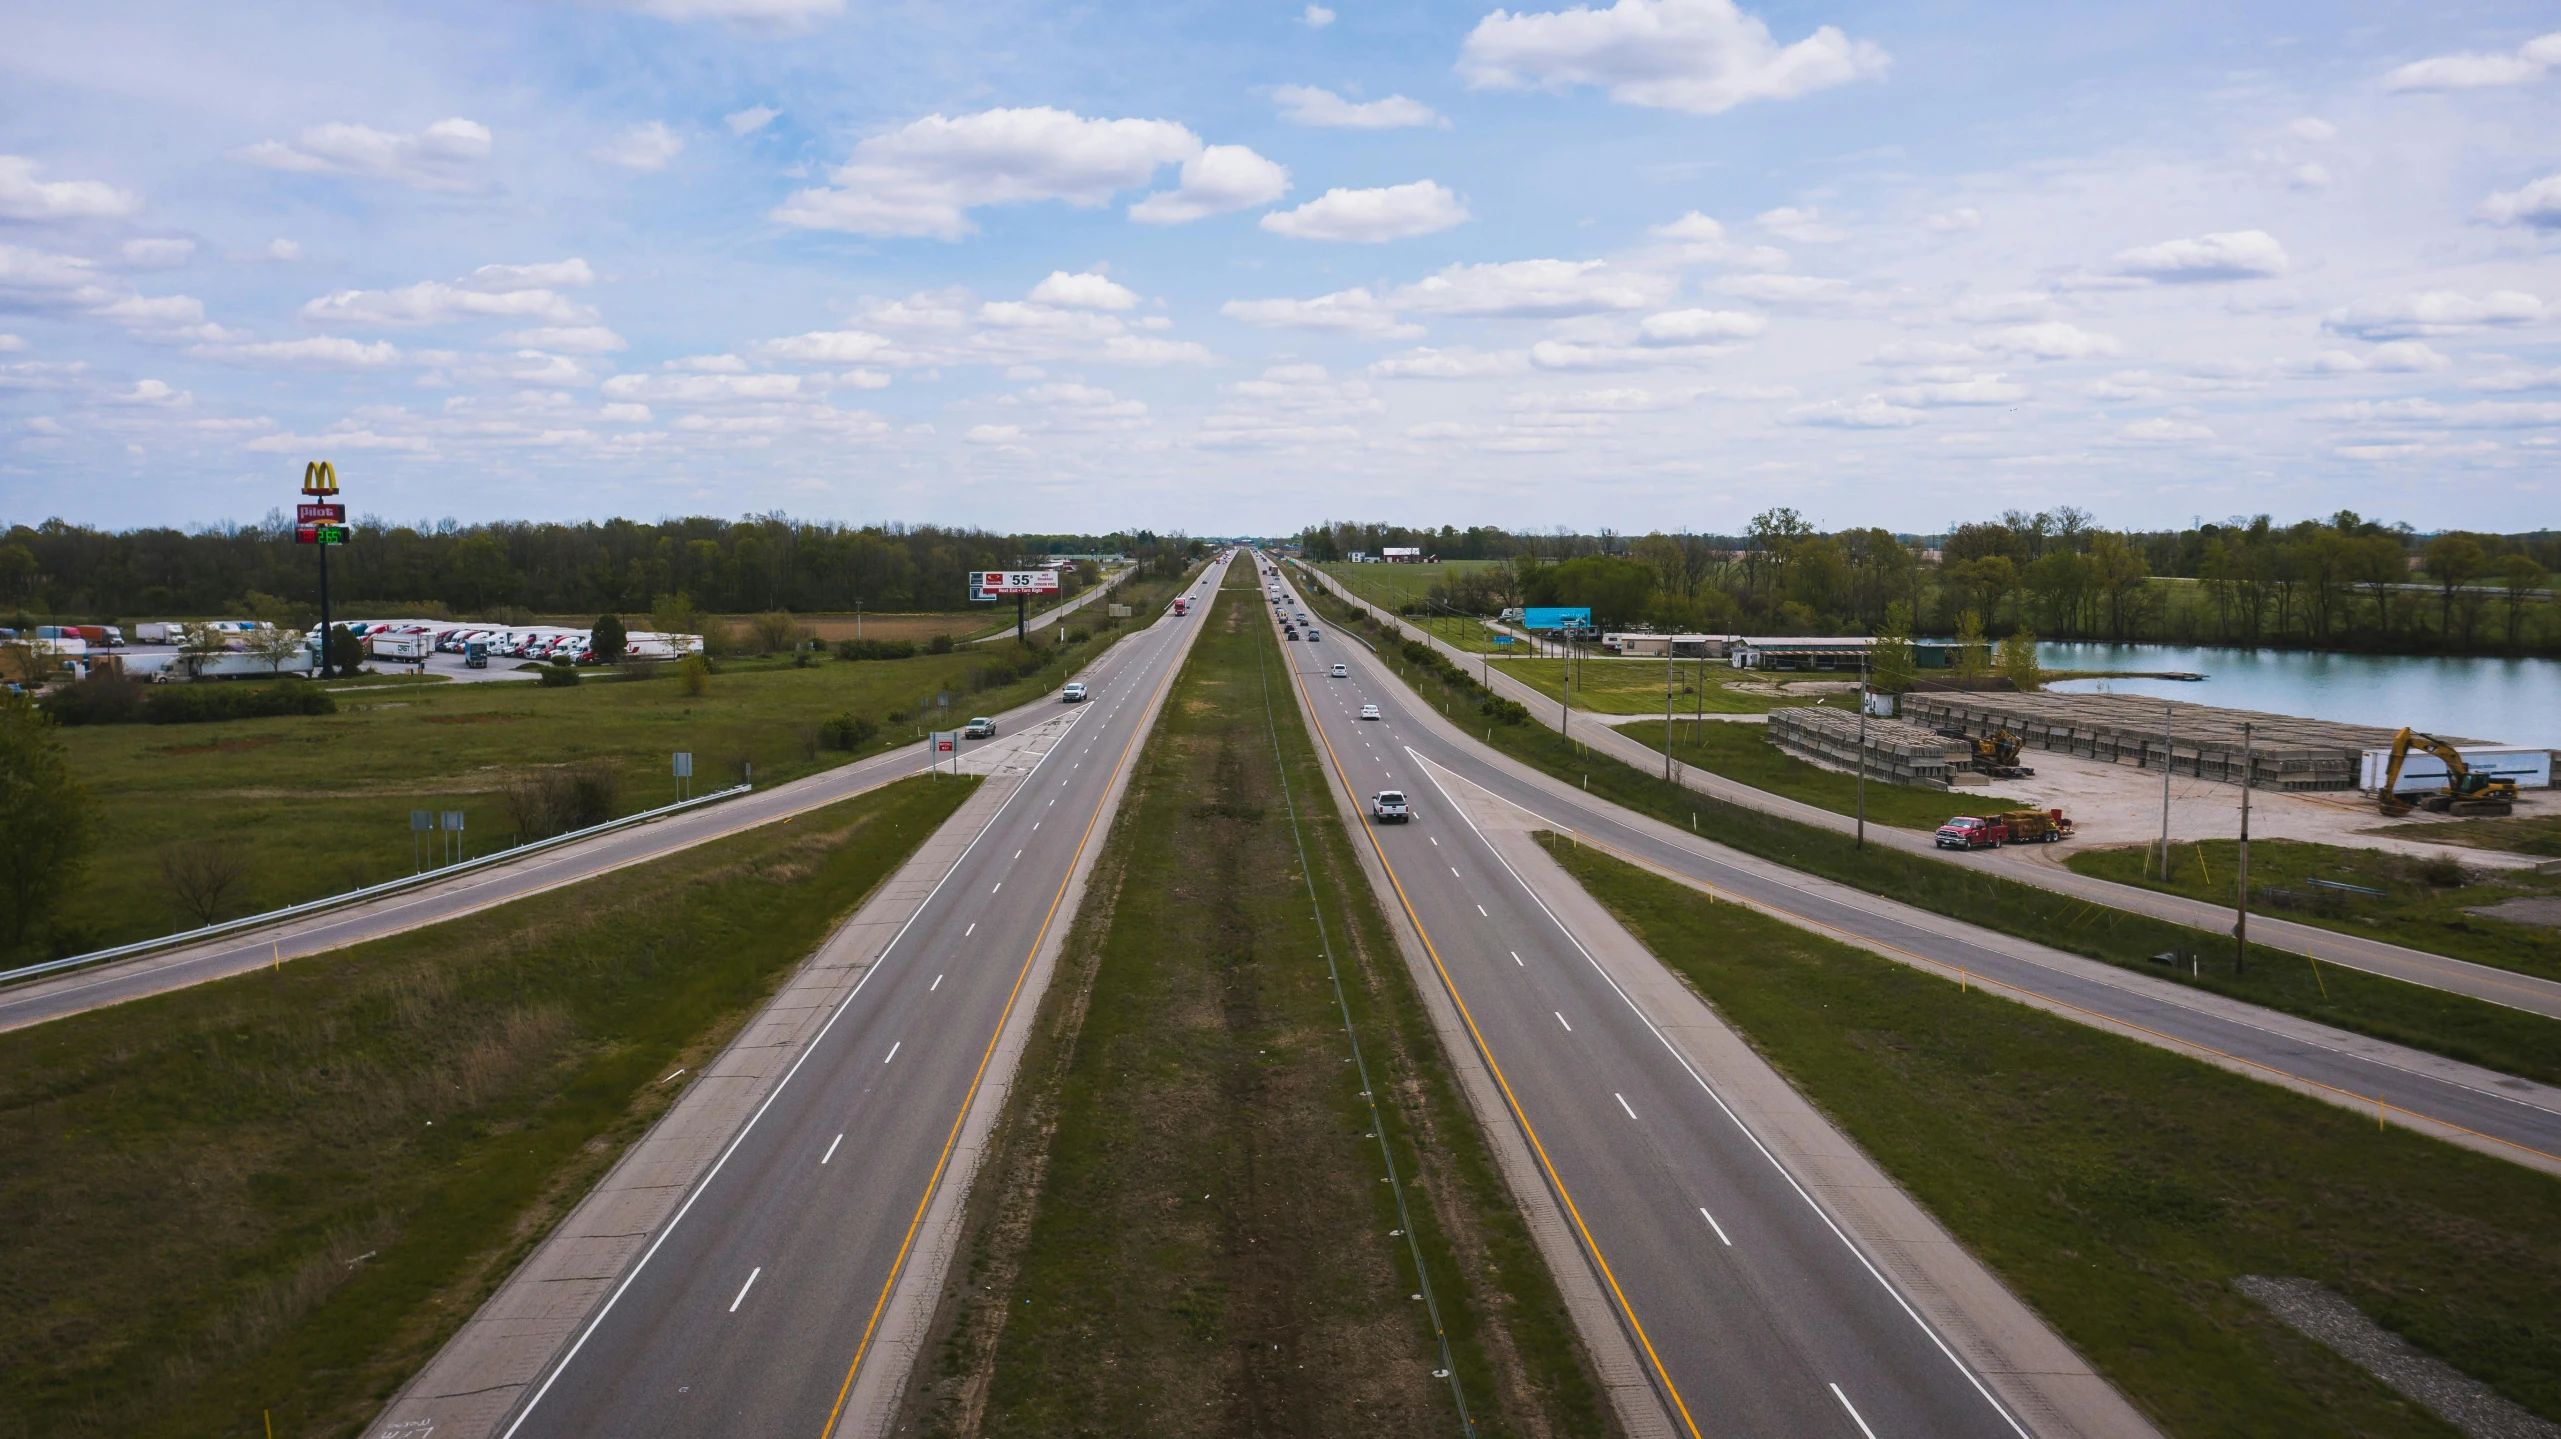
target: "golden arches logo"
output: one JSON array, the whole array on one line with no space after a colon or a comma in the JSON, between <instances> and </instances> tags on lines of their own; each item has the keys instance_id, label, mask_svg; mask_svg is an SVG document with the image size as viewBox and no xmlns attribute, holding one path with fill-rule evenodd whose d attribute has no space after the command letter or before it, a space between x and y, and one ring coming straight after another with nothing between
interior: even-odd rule
<instances>
[{"instance_id":1,"label":"golden arches logo","mask_svg":"<svg viewBox=\"0 0 2561 1439\"><path fill-rule=\"evenodd\" d=\"M313 461L307 463L302 488L304 494L318 496L335 496L338 492L338 481L331 463L327 461Z\"/></svg>"}]
</instances>

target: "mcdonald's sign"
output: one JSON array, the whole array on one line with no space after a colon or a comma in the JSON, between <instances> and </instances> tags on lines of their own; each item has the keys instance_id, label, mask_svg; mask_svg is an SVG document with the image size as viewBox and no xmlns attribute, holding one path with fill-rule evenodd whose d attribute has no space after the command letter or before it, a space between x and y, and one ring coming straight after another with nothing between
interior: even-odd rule
<instances>
[{"instance_id":1,"label":"mcdonald's sign","mask_svg":"<svg viewBox=\"0 0 2561 1439\"><path fill-rule=\"evenodd\" d=\"M308 496L334 497L339 491L338 481L331 463L327 461L313 461L307 463L301 491Z\"/></svg>"}]
</instances>

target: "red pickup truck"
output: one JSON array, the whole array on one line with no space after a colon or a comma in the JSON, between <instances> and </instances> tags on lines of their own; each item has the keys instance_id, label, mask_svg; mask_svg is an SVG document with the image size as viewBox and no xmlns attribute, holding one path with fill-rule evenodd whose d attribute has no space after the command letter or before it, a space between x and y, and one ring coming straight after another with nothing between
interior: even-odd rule
<instances>
[{"instance_id":1,"label":"red pickup truck","mask_svg":"<svg viewBox=\"0 0 2561 1439\"><path fill-rule=\"evenodd\" d=\"M1935 833L1935 844L1941 848L1967 850L1999 847L2008 840L2008 827L1996 821L1972 816L1959 816L1945 823Z\"/></svg>"},{"instance_id":2,"label":"red pickup truck","mask_svg":"<svg viewBox=\"0 0 2561 1439\"><path fill-rule=\"evenodd\" d=\"M2073 835L2074 825L2061 810L2022 810L2007 812L1992 818L1961 816L1952 819L1936 830L1935 841L1938 847L1967 850L1998 847L2011 843L2055 843Z\"/></svg>"}]
</instances>

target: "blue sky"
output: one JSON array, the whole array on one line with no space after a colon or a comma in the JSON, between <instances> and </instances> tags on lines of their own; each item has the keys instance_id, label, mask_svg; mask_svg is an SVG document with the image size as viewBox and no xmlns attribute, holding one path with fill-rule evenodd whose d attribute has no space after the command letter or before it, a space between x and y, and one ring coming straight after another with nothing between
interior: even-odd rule
<instances>
[{"instance_id":1,"label":"blue sky","mask_svg":"<svg viewBox=\"0 0 2561 1439\"><path fill-rule=\"evenodd\" d=\"M1780 4L1623 0L1599 9L1433 5L879 5L847 0L222 7L7 2L0 58L0 520L187 524L254 517L289 499L305 459L332 459L355 509L406 519L761 513L1053 530L1278 531L1324 517L1731 531L1764 506L1790 503L1820 523L1924 530L2005 508L2077 504L2121 526L2349 507L2418 524L2517 530L2561 521L2561 35L2549 6Z\"/></svg>"}]
</instances>

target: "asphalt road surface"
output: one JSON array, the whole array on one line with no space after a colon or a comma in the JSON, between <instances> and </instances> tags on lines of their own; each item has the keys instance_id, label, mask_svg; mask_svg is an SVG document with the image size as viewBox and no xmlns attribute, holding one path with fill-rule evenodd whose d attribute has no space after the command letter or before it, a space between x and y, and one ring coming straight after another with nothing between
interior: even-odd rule
<instances>
[{"instance_id":1,"label":"asphalt road surface","mask_svg":"<svg viewBox=\"0 0 2561 1439\"><path fill-rule=\"evenodd\" d=\"M1423 739L1403 687L1382 680L1359 643L1332 634L1280 645L1309 695L1323 745L1360 795L1400 788L1416 803L1409 824L1373 827L1390 869L1518 1108L1682 1431L1811 1436L2025 1434L1740 1124L1451 803L1443 802L1406 748ZM1359 719L1363 704L1377 704L1381 719ZM1338 660L1350 675L1327 676Z\"/></svg>"},{"instance_id":2,"label":"asphalt road surface","mask_svg":"<svg viewBox=\"0 0 2561 1439\"><path fill-rule=\"evenodd\" d=\"M785 1079L502 1433L512 1436L830 1434L897 1271L908 1258L922 1204L953 1157L952 1144L1010 1008L1046 932L1071 920L1058 906L1082 849L1101 842L1112 775L1139 742L1148 701L1167 681L1188 619L1167 618L1116 648L1117 669L1034 767ZM1213 563L1204 583L1214 589L1223 570Z\"/></svg>"},{"instance_id":3,"label":"asphalt road surface","mask_svg":"<svg viewBox=\"0 0 2561 1439\"><path fill-rule=\"evenodd\" d=\"M1428 824L1440 799L1418 759L1424 759L1629 858L1756 903L1826 932L1888 947L1909 960L1957 969L2070 1014L2339 1102L2358 1105L2538 1167L2561 1169L2561 1092L2213 996L2156 978L2049 951L1755 860L1577 792L1458 735L1355 641L1330 633L1322 643L1287 645L1303 664L1346 662L1350 679L1317 679L1355 716L1364 702L1380 705L1383 721L1348 721L1359 735L1342 754L1358 788L1402 788L1420 803L1412 830L1453 838Z\"/></svg>"}]
</instances>

